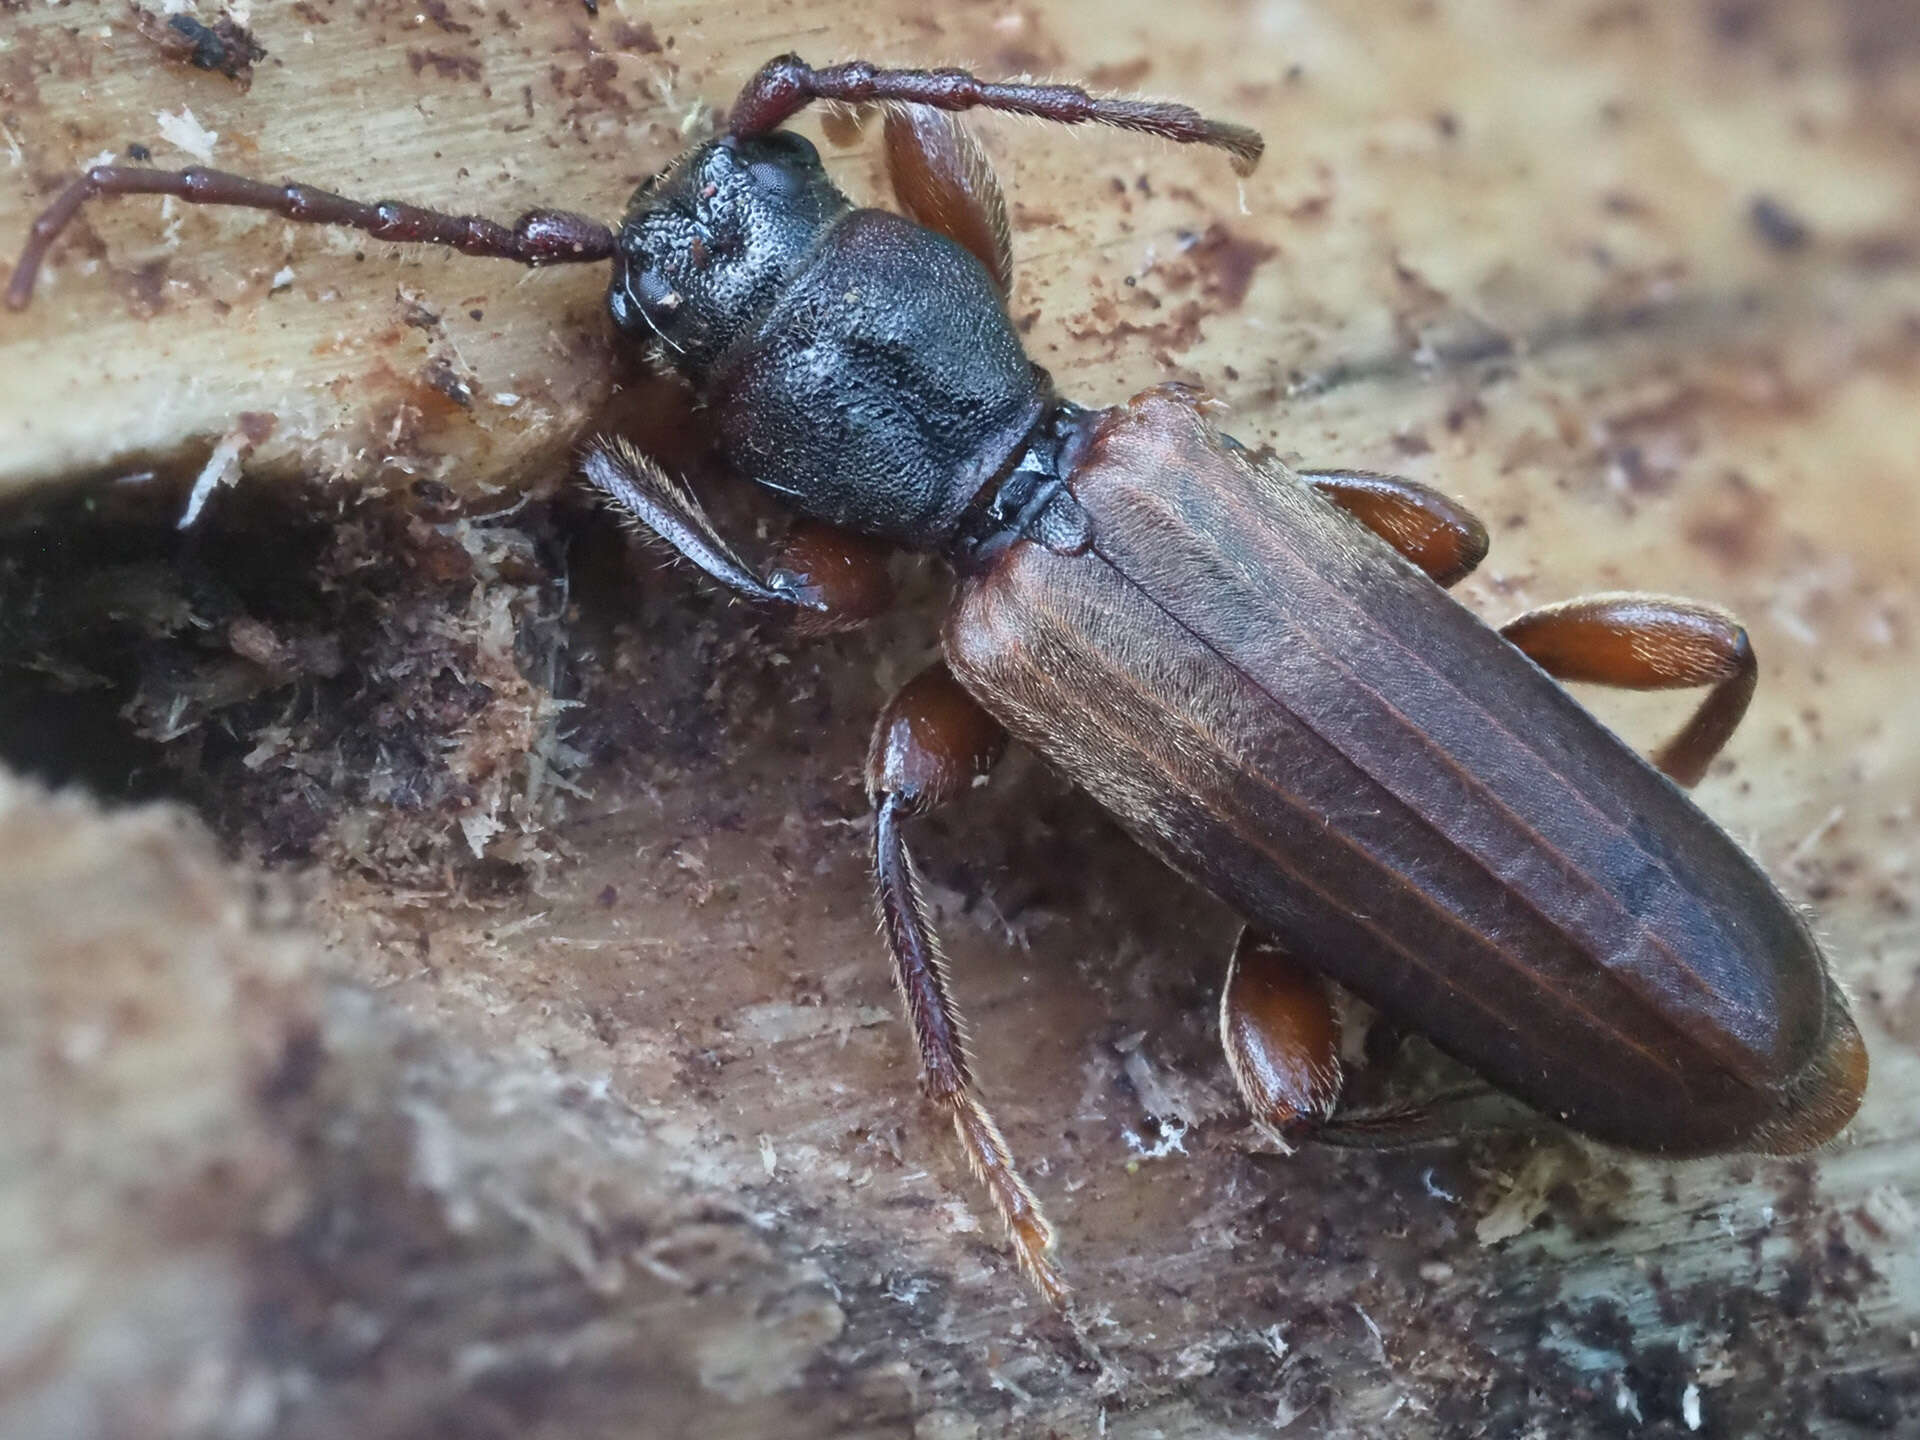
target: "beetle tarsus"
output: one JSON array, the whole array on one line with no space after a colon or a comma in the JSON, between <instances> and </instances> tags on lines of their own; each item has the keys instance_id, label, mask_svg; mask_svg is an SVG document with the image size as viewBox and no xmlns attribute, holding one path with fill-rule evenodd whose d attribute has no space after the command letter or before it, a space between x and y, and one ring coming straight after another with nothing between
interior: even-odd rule
<instances>
[{"instance_id":1,"label":"beetle tarsus","mask_svg":"<svg viewBox=\"0 0 1920 1440\"><path fill-rule=\"evenodd\" d=\"M1032 1193L1019 1174L997 1125L976 1097L967 1091L941 1099L953 1114L954 1126L974 1176L987 1188L1005 1224L1020 1270L1054 1308L1063 1308L1070 1298L1070 1287L1050 1257L1055 1234Z\"/></svg>"}]
</instances>

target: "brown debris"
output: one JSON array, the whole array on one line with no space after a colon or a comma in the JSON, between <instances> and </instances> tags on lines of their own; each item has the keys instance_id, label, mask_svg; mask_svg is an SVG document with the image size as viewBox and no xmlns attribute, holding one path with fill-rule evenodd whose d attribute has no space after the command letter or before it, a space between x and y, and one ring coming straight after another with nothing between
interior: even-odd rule
<instances>
[{"instance_id":1,"label":"brown debris","mask_svg":"<svg viewBox=\"0 0 1920 1440\"><path fill-rule=\"evenodd\" d=\"M1749 216L1755 232L1770 249L1782 254L1791 254L1805 249L1812 239L1812 232L1808 224L1782 203L1769 195L1756 196L1750 205Z\"/></svg>"},{"instance_id":2,"label":"brown debris","mask_svg":"<svg viewBox=\"0 0 1920 1440\"><path fill-rule=\"evenodd\" d=\"M510 867L543 863L540 804L525 789L530 769L573 764L556 750L548 685L522 674L522 646L532 664L549 667L561 637L537 536L525 530L358 505L336 522L324 492L315 492L308 515L286 510L243 487L222 493L195 523L189 559L177 559L169 487L159 481L138 524L87 525L57 512L43 521L59 538L0 562L0 600L14 621L0 637L0 667L17 687L26 677L55 678L39 701L16 689L19 705L54 704L83 692L122 715L140 740L161 747L164 764L247 851L278 859L326 857L402 880L485 859ZM10 745L16 758L54 775L72 763L50 733L38 744L29 731Z\"/></svg>"},{"instance_id":3,"label":"brown debris","mask_svg":"<svg viewBox=\"0 0 1920 1440\"><path fill-rule=\"evenodd\" d=\"M137 28L158 46L166 58L219 74L236 82L243 92L251 88L254 65L269 55L250 30L225 14L209 25L190 14L181 13L163 16L136 3L128 4Z\"/></svg>"}]
</instances>

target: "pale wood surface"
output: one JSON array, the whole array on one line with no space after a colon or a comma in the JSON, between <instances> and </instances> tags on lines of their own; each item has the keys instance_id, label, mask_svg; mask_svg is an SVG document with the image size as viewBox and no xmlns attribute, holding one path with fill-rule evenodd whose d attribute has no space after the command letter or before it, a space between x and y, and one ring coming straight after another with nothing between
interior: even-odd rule
<instances>
[{"instance_id":1,"label":"pale wood surface","mask_svg":"<svg viewBox=\"0 0 1920 1440\"><path fill-rule=\"evenodd\" d=\"M1102 402L1173 374L1229 402L1238 434L1316 463L1394 469L1447 488L1490 521L1496 549L1462 598L1491 616L1595 588L1656 587L1725 603L1750 620L1764 675L1753 715L1699 798L1809 904L1858 1003L1876 1069L1864 1115L1840 1146L1807 1162L1648 1166L1549 1136L1391 1155L1265 1156L1238 1120L1208 1029L1232 919L1176 883L1025 760L922 839L990 1094L1053 1215L1082 1308L1077 1330L1043 1313L1013 1278L953 1157L919 1105L866 904L856 771L873 709L926 653L937 596L870 634L810 649L774 640L675 573L639 578L630 623L588 657L579 736L606 759L556 831L557 861L524 899L480 905L338 876L312 912L349 941L316 968L373 988L378 1025L329 1009L335 1075L413 1075L421 1103L389 1120L391 1168L329 1170L326 1146L308 1150L307 1203L400 1218L362 1249L325 1250L355 1311L399 1338L356 1350L341 1314L297 1344L241 1326L225 1343L287 1395L279 1422L302 1433L781 1434L1265 1434L1430 1435L1686 1434L1689 1384L1707 1435L1852 1434L1877 1401L1918 1425L1915 1105L1920 1034L1915 629L1920 483L1920 23L1900 4L1270 4L970 6L927 20L911 6L631 4L451 4L438 23L419 5L254 5L267 59L250 90L163 64L115 5L31 6L0 19L0 236L17 235L55 176L136 140L173 165L153 116L190 106L227 168L504 214L544 202L615 216L632 184L674 153L683 121L777 51L1052 72L1176 96L1266 130L1269 161L1241 185L1215 157L1001 121L979 125L1014 200L1017 316L1067 394ZM200 457L249 410L280 417L241 484L318 472L367 486L434 476L464 495L563 483L568 452L610 385L597 273L522 271L132 200L100 207L25 316L0 315L0 486L13 490ZM1675 703L1597 698L1600 713L1651 739ZM872 141L830 154L857 195L880 194ZM1807 227L1794 249L1754 220L1762 196ZM1153 1158L1149 1111L1188 1123L1183 1150ZM476 397L466 410L420 380L439 358ZM387 1095L334 1094L341 1116L384 1115Z\"/></svg>"}]
</instances>

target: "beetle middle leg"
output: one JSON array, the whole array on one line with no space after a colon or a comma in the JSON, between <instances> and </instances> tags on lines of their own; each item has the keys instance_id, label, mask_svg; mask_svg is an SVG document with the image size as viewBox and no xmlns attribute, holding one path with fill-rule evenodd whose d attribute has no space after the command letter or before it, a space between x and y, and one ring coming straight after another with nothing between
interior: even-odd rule
<instances>
[{"instance_id":1,"label":"beetle middle leg","mask_svg":"<svg viewBox=\"0 0 1920 1440\"><path fill-rule=\"evenodd\" d=\"M1490 542L1487 528L1476 516L1442 493L1418 482L1375 472L1349 470L1297 471L1298 477L1355 518L1445 588L1467 577L1487 555Z\"/></svg>"},{"instance_id":2,"label":"beetle middle leg","mask_svg":"<svg viewBox=\"0 0 1920 1440\"><path fill-rule=\"evenodd\" d=\"M990 771L1005 748L1006 733L953 678L940 661L909 682L888 705L876 726L865 771L874 811L874 866L881 924L894 964L894 974L919 1048L922 1080L927 1096L949 1114L973 1174L984 1184L1008 1230L1020 1268L1053 1305L1063 1304L1069 1291L1049 1257L1054 1235L1032 1192L1020 1176L1002 1134L976 1092L955 1007L948 993L942 956L920 899L914 868L902 834L902 821L956 799Z\"/></svg>"},{"instance_id":3,"label":"beetle middle leg","mask_svg":"<svg viewBox=\"0 0 1920 1440\"><path fill-rule=\"evenodd\" d=\"M1556 679L1638 689L1712 687L1688 723L1652 756L1655 765L1683 788L1696 784L1741 722L1757 685L1757 662L1744 627L1731 614L1713 605L1652 595L1613 593L1560 602L1527 612L1504 625L1500 632Z\"/></svg>"}]
</instances>

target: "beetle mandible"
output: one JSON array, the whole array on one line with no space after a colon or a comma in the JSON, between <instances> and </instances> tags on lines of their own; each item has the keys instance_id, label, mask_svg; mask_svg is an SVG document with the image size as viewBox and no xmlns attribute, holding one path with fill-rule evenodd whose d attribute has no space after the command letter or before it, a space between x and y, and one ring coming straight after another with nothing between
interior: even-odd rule
<instances>
[{"instance_id":1,"label":"beetle mandible","mask_svg":"<svg viewBox=\"0 0 1920 1440\"><path fill-rule=\"evenodd\" d=\"M1805 921L1750 858L1684 796L1738 726L1758 677L1745 629L1715 606L1614 593L1534 609L1494 631L1445 593L1487 553L1487 532L1469 512L1417 482L1359 471L1298 472L1257 459L1212 427L1202 396L1168 384L1102 410L1065 401L1025 355L1005 310L1012 269L1005 203L989 163L952 112L979 107L1217 146L1251 169L1261 137L1171 104L853 62L816 70L788 54L750 79L719 132L639 187L619 228L551 209L501 223L210 172L98 166L71 184L37 222L6 293L17 309L60 229L94 195L169 194L538 265L611 261L611 323L693 387L730 463L802 516L765 576L737 556L686 490L624 442L595 442L582 463L591 485L713 579L818 631L859 623L888 606L884 545L935 553L957 574L941 660L904 687L881 714L866 764L879 912L931 1099L946 1111L1030 1278L1056 1304L1067 1296L1047 1223L977 1089L903 835L904 821L952 801L993 767L1010 732L1085 789L1150 850L1236 908L1248 923L1227 964L1219 1021L1229 1066L1256 1122L1279 1137L1330 1124L1340 1095L1339 1028L1325 974L1533 1107L1598 1140L1659 1155L1804 1151L1832 1137L1856 1111L1868 1076L1865 1046ZM787 119L819 100L886 106L885 145L902 216L852 207ZM1648 763L1590 716L1557 680L1641 688L1711 687L1693 717Z\"/></svg>"}]
</instances>

